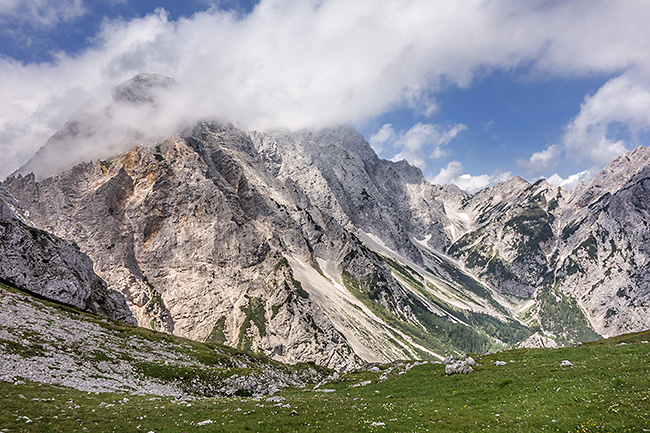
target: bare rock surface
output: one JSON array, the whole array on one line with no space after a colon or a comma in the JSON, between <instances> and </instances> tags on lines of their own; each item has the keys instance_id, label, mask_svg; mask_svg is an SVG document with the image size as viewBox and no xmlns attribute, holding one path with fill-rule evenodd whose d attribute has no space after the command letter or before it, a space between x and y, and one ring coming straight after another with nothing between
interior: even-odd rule
<instances>
[{"instance_id":1,"label":"bare rock surface","mask_svg":"<svg viewBox=\"0 0 650 433\"><path fill-rule=\"evenodd\" d=\"M105 282L94 273L91 259L75 246L47 232L29 225L28 217L18 206L8 193L0 188L0 279L37 294L97 314L135 324L135 320L127 306L124 297L119 293L108 289Z\"/></svg>"},{"instance_id":2,"label":"bare rock surface","mask_svg":"<svg viewBox=\"0 0 650 433\"><path fill-rule=\"evenodd\" d=\"M265 360L235 353L215 347L196 347L163 339L158 336L134 332L134 327L126 329L104 319L88 320L82 316L66 314L58 309L44 305L30 296L12 291L0 286L0 303L4 306L0 311L0 380L11 382L26 380L66 386L89 392L123 392L189 398L207 396L231 396L236 394L257 395L271 394L289 386L301 386L321 380L326 375L312 368L295 369ZM155 375L162 369L168 370L165 381ZM179 377L171 380L167 377ZM228 372L236 370L236 374Z\"/></svg>"},{"instance_id":3,"label":"bare rock surface","mask_svg":"<svg viewBox=\"0 0 650 433\"><path fill-rule=\"evenodd\" d=\"M260 351L283 362L313 361L333 368L348 368L359 364L362 360L351 348L340 322L332 323L332 311L324 308L310 295L316 288L302 286L290 264L301 263L318 270L318 259L332 264L337 281L324 280L330 285L341 284L341 271L360 280L379 274L384 286L399 289L388 268L333 218L312 205L305 192L293 184L274 177L265 170L247 133L228 125L202 124L192 130L151 147L142 146L110 161L86 163L39 182L32 176L18 176L5 182L20 198L36 224L75 242L94 259L96 271L113 288L123 293L140 325L195 339L225 343L241 349ZM375 344L372 335L359 330L349 335L357 346ZM399 308L400 299L391 302Z\"/></svg>"},{"instance_id":4,"label":"bare rock surface","mask_svg":"<svg viewBox=\"0 0 650 433\"><path fill-rule=\"evenodd\" d=\"M520 343L517 347L522 348L557 348L558 346L554 340L539 333L535 333Z\"/></svg>"},{"instance_id":5,"label":"bare rock surface","mask_svg":"<svg viewBox=\"0 0 650 433\"><path fill-rule=\"evenodd\" d=\"M472 367L467 360L459 360L451 364L445 366L445 375L462 374L468 374L474 372Z\"/></svg>"}]
</instances>

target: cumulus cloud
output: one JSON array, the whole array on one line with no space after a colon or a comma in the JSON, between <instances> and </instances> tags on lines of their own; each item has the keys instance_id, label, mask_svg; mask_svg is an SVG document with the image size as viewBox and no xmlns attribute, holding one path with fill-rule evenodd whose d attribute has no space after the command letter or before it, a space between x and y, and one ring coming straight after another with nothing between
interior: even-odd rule
<instances>
[{"instance_id":1,"label":"cumulus cloud","mask_svg":"<svg viewBox=\"0 0 650 433\"><path fill-rule=\"evenodd\" d=\"M368 140L369 144L372 146L376 153L381 154L386 147L386 145L391 143L395 141L396 134L393 128L392 124L388 123L382 126L377 132L370 136Z\"/></svg>"},{"instance_id":2,"label":"cumulus cloud","mask_svg":"<svg viewBox=\"0 0 650 433\"><path fill-rule=\"evenodd\" d=\"M565 179L561 177L556 173L549 177L547 180L551 185L564 188L568 190L572 190L581 182L585 182L592 178L594 174L592 170L585 170L569 176Z\"/></svg>"},{"instance_id":3,"label":"cumulus cloud","mask_svg":"<svg viewBox=\"0 0 650 433\"><path fill-rule=\"evenodd\" d=\"M580 161L586 161L601 167L615 157L628 151L626 143L623 139L610 136L609 131L611 125L622 125L632 137L650 129L650 80L646 83L630 74L626 73L610 80L593 95L587 97L581 107L580 112L569 124L563 137L563 142L568 157Z\"/></svg>"},{"instance_id":4,"label":"cumulus cloud","mask_svg":"<svg viewBox=\"0 0 650 433\"><path fill-rule=\"evenodd\" d=\"M462 163L458 161L450 161L446 167L441 169L437 175L428 179L433 184L455 184L460 188L470 193L473 193L490 186L495 185L510 178L513 174L509 172L496 171L491 175L486 174L474 175L463 173L464 169Z\"/></svg>"},{"instance_id":5,"label":"cumulus cloud","mask_svg":"<svg viewBox=\"0 0 650 433\"><path fill-rule=\"evenodd\" d=\"M461 162L455 160L448 163L446 167L441 169L439 173L435 176L428 180L433 184L450 184L462 174L463 170L463 166Z\"/></svg>"},{"instance_id":6,"label":"cumulus cloud","mask_svg":"<svg viewBox=\"0 0 650 433\"><path fill-rule=\"evenodd\" d=\"M595 94L587 96L581 105L579 114L566 125L560 144L555 144L542 151L533 153L528 161L519 161L519 166L528 173L537 176L545 174L560 163L562 157L587 165L591 170L581 172L584 176L601 168L614 158L628 151L637 144L639 134L650 130L650 78L635 72L627 72L607 81ZM564 181L558 178L557 182Z\"/></svg>"},{"instance_id":7,"label":"cumulus cloud","mask_svg":"<svg viewBox=\"0 0 650 433\"><path fill-rule=\"evenodd\" d=\"M392 159L395 161L405 159L422 169L426 168L428 159L435 159L443 157L446 153L443 147L448 144L455 138L457 134L468 128L463 124L458 124L453 126L448 129L444 129L439 125L418 123L408 130L395 134L391 127L383 132L395 139L392 143L392 148L398 152ZM388 125L384 125L380 132Z\"/></svg>"},{"instance_id":8,"label":"cumulus cloud","mask_svg":"<svg viewBox=\"0 0 650 433\"><path fill-rule=\"evenodd\" d=\"M562 147L558 145L551 145L545 150L533 153L529 159L525 161L519 161L518 165L528 173L534 175L541 175L559 164L562 153Z\"/></svg>"},{"instance_id":9,"label":"cumulus cloud","mask_svg":"<svg viewBox=\"0 0 650 433\"><path fill-rule=\"evenodd\" d=\"M0 140L4 157L0 177L6 175L23 162L91 96L108 104L110 87L140 72L154 72L175 78L186 91L173 102L175 113L183 114L188 122L207 117L222 117L258 130L269 127L314 128L340 123L358 123L399 107L408 107L426 115L433 115L438 107L434 96L447 85L470 86L476 73L527 65L543 74L567 75L650 70L646 42L650 2L638 1L621 3L604 0L581 0L558 2L504 0L466 3L454 0L399 2L388 0L262 0L248 15L214 8L173 22L162 9L140 19L107 21L86 49L74 54L59 53L53 62L27 65L8 58L0 58ZM53 16L52 23L83 12L84 4L81 0L66 0L61 2L1 0L0 12L8 16L28 4L33 18ZM584 143L586 115L576 118L565 139L566 143ZM402 142L401 154L425 160L430 155L415 155L418 141ZM614 140L601 143L599 154L613 153L625 147ZM600 98L600 91L582 107L586 110Z\"/></svg>"},{"instance_id":10,"label":"cumulus cloud","mask_svg":"<svg viewBox=\"0 0 650 433\"><path fill-rule=\"evenodd\" d=\"M78 17L86 13L86 9L83 4L83 0L59 0L55 1L49 0L0 0L0 23L5 24L10 20L23 22L31 25L46 26L53 26L61 22L68 21Z\"/></svg>"}]
</instances>

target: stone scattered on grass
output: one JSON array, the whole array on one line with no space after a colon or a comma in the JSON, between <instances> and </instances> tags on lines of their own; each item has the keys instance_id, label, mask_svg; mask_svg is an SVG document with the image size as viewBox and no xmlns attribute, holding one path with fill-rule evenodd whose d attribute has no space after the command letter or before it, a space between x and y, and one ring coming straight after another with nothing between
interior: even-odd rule
<instances>
[{"instance_id":1,"label":"stone scattered on grass","mask_svg":"<svg viewBox=\"0 0 650 433\"><path fill-rule=\"evenodd\" d=\"M560 366L563 367L572 367L573 365L570 361L566 360L562 360Z\"/></svg>"},{"instance_id":2,"label":"stone scattered on grass","mask_svg":"<svg viewBox=\"0 0 650 433\"><path fill-rule=\"evenodd\" d=\"M445 370L446 375L458 374L467 374L473 372L472 368L466 360L460 360L452 364L446 365Z\"/></svg>"},{"instance_id":3,"label":"stone scattered on grass","mask_svg":"<svg viewBox=\"0 0 650 433\"><path fill-rule=\"evenodd\" d=\"M214 422L210 419L208 419L197 423L196 425L198 426L209 425L207 424L211 424Z\"/></svg>"},{"instance_id":4,"label":"stone scattered on grass","mask_svg":"<svg viewBox=\"0 0 650 433\"><path fill-rule=\"evenodd\" d=\"M286 401L285 400L285 398L281 396L273 396L266 399L266 402L274 403L278 403Z\"/></svg>"},{"instance_id":5,"label":"stone scattered on grass","mask_svg":"<svg viewBox=\"0 0 650 433\"><path fill-rule=\"evenodd\" d=\"M372 381L364 381L362 382L353 384L349 386L350 388L366 386L372 383Z\"/></svg>"},{"instance_id":6,"label":"stone scattered on grass","mask_svg":"<svg viewBox=\"0 0 650 433\"><path fill-rule=\"evenodd\" d=\"M505 366L507 363L504 361L495 361L495 366Z\"/></svg>"}]
</instances>

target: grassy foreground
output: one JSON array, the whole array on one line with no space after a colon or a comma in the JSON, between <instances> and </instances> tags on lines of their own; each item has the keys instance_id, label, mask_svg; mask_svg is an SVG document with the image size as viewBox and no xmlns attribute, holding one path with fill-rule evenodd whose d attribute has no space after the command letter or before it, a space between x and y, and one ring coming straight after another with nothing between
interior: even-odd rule
<instances>
[{"instance_id":1,"label":"grassy foreground","mask_svg":"<svg viewBox=\"0 0 650 433\"><path fill-rule=\"evenodd\" d=\"M277 401L249 398L213 398L182 401L166 398L120 394L90 394L67 388L29 383L15 385L0 381L0 432L72 432L76 431L117 432L307 432L325 431L342 432L538 431L581 432L631 432L650 431L650 333L643 332L574 347L553 350L535 349L514 350L479 357L475 372L468 375L445 376L443 366L436 364L417 365L405 372L405 366L394 368L385 380L379 380L390 366L384 366L379 373L357 372L344 375L337 381L322 386L320 391L309 389L290 389L274 397ZM563 359L571 361L574 367L559 367ZM506 366L494 366L496 360L507 361Z\"/></svg>"}]
</instances>

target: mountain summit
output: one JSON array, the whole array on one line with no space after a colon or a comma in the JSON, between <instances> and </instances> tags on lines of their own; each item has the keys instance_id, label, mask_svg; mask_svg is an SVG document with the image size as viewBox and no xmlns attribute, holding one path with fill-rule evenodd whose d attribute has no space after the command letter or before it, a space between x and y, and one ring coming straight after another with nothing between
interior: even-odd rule
<instances>
[{"instance_id":1,"label":"mountain summit","mask_svg":"<svg viewBox=\"0 0 650 433\"><path fill-rule=\"evenodd\" d=\"M177 115L169 112L172 100L179 87L174 79L154 74L144 73L137 75L112 89L112 103L106 107L95 100L90 100L73 114L71 119L42 146L31 159L12 174L14 175L34 173L38 179L43 179L70 168L79 163L99 158L111 158L119 155L140 144L163 139L173 131L176 119L171 119Z\"/></svg>"},{"instance_id":2,"label":"mountain summit","mask_svg":"<svg viewBox=\"0 0 650 433\"><path fill-rule=\"evenodd\" d=\"M135 76L123 83L113 88L111 93L114 103L141 104L155 104L162 95L171 88L178 86L177 82L174 79L156 74L148 73L142 73Z\"/></svg>"}]
</instances>

